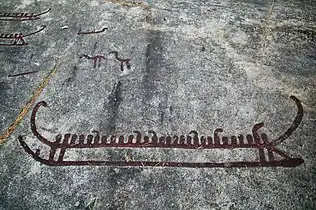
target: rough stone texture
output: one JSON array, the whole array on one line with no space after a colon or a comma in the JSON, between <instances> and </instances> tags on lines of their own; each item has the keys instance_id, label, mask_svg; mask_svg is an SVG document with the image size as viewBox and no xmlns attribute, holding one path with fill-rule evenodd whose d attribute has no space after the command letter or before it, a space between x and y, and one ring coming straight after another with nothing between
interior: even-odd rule
<instances>
[{"instance_id":1,"label":"rough stone texture","mask_svg":"<svg viewBox=\"0 0 316 210\"><path fill-rule=\"evenodd\" d=\"M0 146L0 209L83 209L96 198L94 209L315 209L316 189L315 154L316 84L316 5L314 1L285 0L273 1L252 0L248 1L212 0L187 1L155 0L140 3L115 0L74 0L70 1L18 0L7 1L1 0L1 12L37 12L52 8L50 12L37 21L11 22L0 21L1 33L22 32L32 32L46 24L45 30L36 35L24 38L31 45L23 47L0 47L0 116L0 132L4 132L17 116L20 110L55 64L61 57L61 64L56 74L36 101L45 100L50 107L40 109L38 116L39 130L51 139L60 133L90 133L93 129L105 134L131 134L135 129L145 134L151 129L161 134L186 134L195 129L201 134L210 134L217 128L223 128L226 135L250 133L253 125L259 122L265 122L264 131L272 140L286 130L295 116L296 106L288 96L294 95L301 100L304 110L304 118L298 129L279 148L305 160L304 164L294 168L243 168L228 169L218 168L206 169L143 167L109 167L91 166L51 167L39 163L26 154L16 139L18 135L23 135L32 149L42 148L44 157L48 150L30 132L30 112L6 142ZM136 159L152 159L164 161L213 161L230 160L242 156L246 159L256 158L256 153L245 151L201 151L145 149L101 149L93 151L71 151L65 156L69 159L83 159L93 157L100 159L124 160L127 154ZM116 50L121 58L131 58L132 68L121 71L119 64L109 52ZM93 61L79 58L81 54L106 56L108 60L102 60L100 67L93 68ZM104 33L89 35L77 35L77 31L98 30L109 27ZM39 73L18 77L8 77L8 75L35 70Z\"/></svg>"}]
</instances>

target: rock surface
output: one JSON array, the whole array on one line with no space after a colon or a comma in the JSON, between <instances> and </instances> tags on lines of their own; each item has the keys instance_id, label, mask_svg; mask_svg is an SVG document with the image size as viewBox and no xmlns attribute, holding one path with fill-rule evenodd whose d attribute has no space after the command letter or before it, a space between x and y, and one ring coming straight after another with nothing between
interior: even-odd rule
<instances>
[{"instance_id":1,"label":"rock surface","mask_svg":"<svg viewBox=\"0 0 316 210\"><path fill-rule=\"evenodd\" d=\"M288 139L276 147L293 157L303 158L304 164L294 167L221 168L152 167L62 166L48 166L37 161L27 154L17 139L20 134L32 150L41 149L40 157L48 157L49 148L41 143L31 132L30 122L32 107L12 133L0 147L0 209L195 209L316 209L315 141L316 131L316 2L306 0L252 1L166 0L137 1L109 0L75 0L69 1L19 0L1 1L0 15L6 12L38 13L52 9L37 20L21 21L10 21L0 20L1 34L21 33L28 34L45 27L40 33L23 38L29 45L21 46L0 46L0 130L2 135L17 118L21 110L42 85L43 90L35 101L47 101L48 107L40 107L37 116L37 129L53 141L58 134L74 133L94 135L93 131L99 131L103 135L128 135L138 130L143 135L148 135L148 131L153 130L159 135L188 135L193 129L200 135L213 135L215 128L224 128L221 137L250 133L256 123L264 122L265 126L259 131L266 133L271 141L281 135L292 123L298 109L290 96L296 96L302 104L304 111L303 121ZM254 149L219 149L209 150L197 149L125 148L67 149L64 160L85 160L89 159L118 161L207 162L253 161L258 159L258 151ZM56 72L46 85L42 83L57 63ZM131 60L120 63L113 52L118 52L118 58ZM14 75L32 71L38 72L19 76ZM0 38L0 43L8 43L8 39ZM92 31L101 33L79 34Z\"/></svg>"}]
</instances>

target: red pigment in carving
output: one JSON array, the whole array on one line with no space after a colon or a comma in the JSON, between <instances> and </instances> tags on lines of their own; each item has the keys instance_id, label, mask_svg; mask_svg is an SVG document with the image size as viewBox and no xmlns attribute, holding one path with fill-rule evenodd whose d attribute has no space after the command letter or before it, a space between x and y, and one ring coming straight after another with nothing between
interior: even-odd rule
<instances>
[{"instance_id":1,"label":"red pigment in carving","mask_svg":"<svg viewBox=\"0 0 316 210\"><path fill-rule=\"evenodd\" d=\"M109 28L103 28L102 30L98 31L90 31L82 32L81 30L76 34L81 35L85 35L94 34L101 33L108 29Z\"/></svg>"},{"instance_id":2,"label":"red pigment in carving","mask_svg":"<svg viewBox=\"0 0 316 210\"><path fill-rule=\"evenodd\" d=\"M38 33L45 29L46 28L45 24L42 28L36 31L26 35L24 35L21 33L4 34L0 34L0 40L9 41L14 41L10 43L0 43L0 46L22 46L27 45L29 44L25 42L24 38Z\"/></svg>"},{"instance_id":3,"label":"red pigment in carving","mask_svg":"<svg viewBox=\"0 0 316 210\"><path fill-rule=\"evenodd\" d=\"M80 59L83 58L89 59L94 61L94 63L93 68L100 67L100 64L102 59L105 60L107 59L103 56L99 55L95 56L91 56L83 54L83 55L80 56Z\"/></svg>"},{"instance_id":4,"label":"red pigment in carving","mask_svg":"<svg viewBox=\"0 0 316 210\"><path fill-rule=\"evenodd\" d=\"M49 141L37 131L36 122L36 114L40 106L46 107L47 103L43 101L39 102L33 109L31 117L31 126L32 132L36 137L40 141L51 148L48 160L40 157L40 150L38 149L34 152L30 149L21 136L19 136L19 142L28 154L30 154L35 160L47 165L55 166L86 165L121 166L153 166L176 167L192 167L196 168L207 167L223 167L227 168L234 167L275 167L279 166L286 167L294 167L301 164L305 161L300 158L293 158L275 147L275 146L283 141L291 135L297 128L302 121L303 113L302 103L294 96L289 97L296 102L298 111L292 124L285 133L275 140L269 142L266 134L259 134L259 129L263 127L264 123L258 123L253 126L252 130L252 134L235 136L227 137L218 135L224 130L220 128L216 128L212 136L199 136L197 131L193 130L187 134L168 136L158 136L155 131L149 131L148 135L142 136L141 132L135 131L131 134L127 136L121 135L101 136L98 131L93 131L94 135L90 134L86 135L70 134L68 133L64 135L60 134L56 136L55 141ZM79 161L63 161L66 150L74 148L131 148L157 148L200 149L227 149L250 148L258 149L259 153L259 161L255 162L247 161L242 161L221 163L207 162L200 163L184 162L128 161L99 161L95 160ZM55 160L55 154L57 149L61 149L57 160ZM275 160L274 154L277 154L283 158L282 160ZM268 151L268 159L265 158L264 152Z\"/></svg>"},{"instance_id":5,"label":"red pigment in carving","mask_svg":"<svg viewBox=\"0 0 316 210\"><path fill-rule=\"evenodd\" d=\"M51 9L51 8L41 13L37 14L31 13L32 14L24 13L8 13L0 12L0 21L24 21L35 20L40 19L40 16L45 14L49 12Z\"/></svg>"},{"instance_id":6,"label":"red pigment in carving","mask_svg":"<svg viewBox=\"0 0 316 210\"><path fill-rule=\"evenodd\" d=\"M129 69L131 69L131 65L130 63L131 59L123 59L118 57L118 52L116 51L112 51L108 53L110 54L114 54L116 59L116 60L120 62L120 67L121 71L124 71L124 64L126 64L127 69L131 70Z\"/></svg>"}]
</instances>

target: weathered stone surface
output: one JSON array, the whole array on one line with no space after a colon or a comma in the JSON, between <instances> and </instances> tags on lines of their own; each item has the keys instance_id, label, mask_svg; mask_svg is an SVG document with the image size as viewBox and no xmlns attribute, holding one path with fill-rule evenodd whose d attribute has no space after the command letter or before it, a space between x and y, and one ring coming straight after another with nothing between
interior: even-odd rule
<instances>
[{"instance_id":1,"label":"weathered stone surface","mask_svg":"<svg viewBox=\"0 0 316 210\"><path fill-rule=\"evenodd\" d=\"M276 147L296 157L304 158L304 164L291 168L177 168L159 167L47 166L36 161L25 152L17 140L20 134L32 150L41 149L41 157L48 157L48 148L39 142L31 132L30 123L31 109L0 149L0 209L87 209L88 203L95 209L315 209L316 189L315 178L316 60L316 4L312 1L173 1L159 0L131 2L118 0L70 1L15 0L9 1L1 0L1 12L17 12L38 13L52 8L48 13L33 21L0 21L1 34L20 32L27 34L46 26L40 33L24 38L30 45L19 47L0 47L0 112L1 116L0 131L4 133L56 63L60 62L56 73L36 101L45 100L49 107L39 109L37 119L38 129L52 141L56 135L65 133L92 134L93 129L107 135L118 134L128 135L137 130L144 135L153 129L160 135L188 134L193 129L201 135L213 135L215 128L223 128L222 136L227 136L250 133L255 123L265 122L265 127L261 129L273 141L290 126L297 111L295 104L289 97L294 94L301 102L304 109L303 121L291 137ZM145 148L131 149L80 149L66 152L65 159L72 160L99 159L123 161L142 160L198 162L208 161L257 160L257 151L156 149ZM131 68L124 67L123 72L112 51L117 51L120 58L131 59ZM93 59L80 58L83 54L91 56L101 55L107 58L94 67ZM87 35L77 35L79 31L103 30L104 26L108 28L102 33ZM7 76L30 71L38 71L38 73L15 77Z\"/></svg>"}]
</instances>

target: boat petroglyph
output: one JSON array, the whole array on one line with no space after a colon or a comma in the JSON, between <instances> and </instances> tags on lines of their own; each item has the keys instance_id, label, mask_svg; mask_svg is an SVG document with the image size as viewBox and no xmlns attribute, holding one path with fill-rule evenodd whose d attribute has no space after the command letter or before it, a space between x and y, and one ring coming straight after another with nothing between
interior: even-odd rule
<instances>
[{"instance_id":1,"label":"boat petroglyph","mask_svg":"<svg viewBox=\"0 0 316 210\"><path fill-rule=\"evenodd\" d=\"M51 9L50 7L49 9L43 12L37 14L31 13L14 13L4 12L0 12L0 21L25 21L36 20L40 19L40 16L48 13Z\"/></svg>"},{"instance_id":2,"label":"boat petroglyph","mask_svg":"<svg viewBox=\"0 0 316 210\"><path fill-rule=\"evenodd\" d=\"M0 42L0 46L22 46L30 44L26 42L25 42L24 38L30 36L31 36L40 32L44 30L46 27L44 24L40 29L34 32L24 35L22 34L24 33L16 33L4 34L0 34L0 40L2 40L5 42L1 43ZM10 41L9 43L5 41Z\"/></svg>"},{"instance_id":3,"label":"boat petroglyph","mask_svg":"<svg viewBox=\"0 0 316 210\"><path fill-rule=\"evenodd\" d=\"M153 166L176 167L232 167L295 167L305 162L302 158L294 158L275 147L284 141L297 129L301 122L303 117L303 108L300 102L295 96L289 97L294 101L298 109L295 117L289 128L279 137L273 140L269 140L267 134L259 132L265 123L258 123L253 126L251 134L232 136L221 136L223 128L216 128L211 135L199 135L198 131L192 130L186 134L166 135L158 135L156 131L150 130L147 135L143 135L140 131L134 131L130 134L126 135L101 135L99 131L92 131L92 134L85 135L83 134L71 134L69 133L56 135L55 139L51 141L38 132L36 121L36 116L40 107L45 107L48 105L44 100L37 103L32 112L30 121L32 133L42 143L46 145L50 148L49 155L47 159L40 157L40 150L38 149L34 152L26 143L20 135L18 139L24 150L36 160L46 165L57 166L101 165L106 166ZM247 161L213 162L177 162L137 161L107 161L103 160L69 161L64 160L65 151L73 149L82 149L84 148L88 149L101 148L153 148L170 149L170 148L195 150L200 149L206 150L219 149L226 149L230 150L237 149L254 149L258 151L259 161ZM275 160L276 155L282 159ZM55 152L59 149L59 155Z\"/></svg>"}]
</instances>

